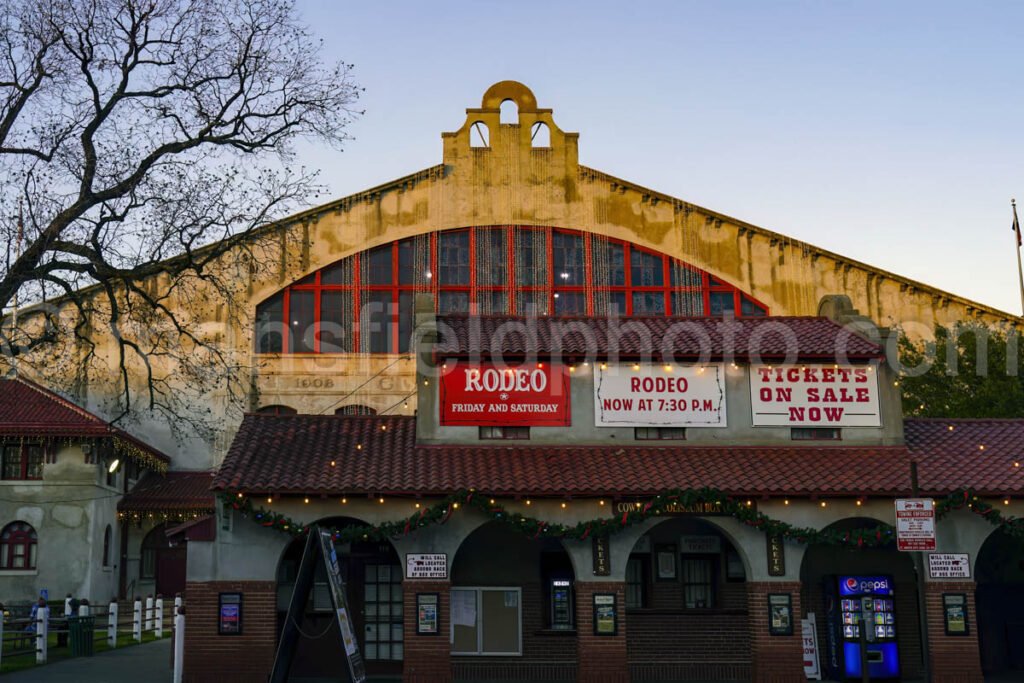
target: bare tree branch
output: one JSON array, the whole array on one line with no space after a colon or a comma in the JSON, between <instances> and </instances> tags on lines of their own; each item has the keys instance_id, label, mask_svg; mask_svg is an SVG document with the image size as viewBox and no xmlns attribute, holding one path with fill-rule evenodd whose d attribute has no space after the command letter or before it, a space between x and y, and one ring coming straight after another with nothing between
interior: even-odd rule
<instances>
[{"instance_id":1,"label":"bare tree branch","mask_svg":"<svg viewBox=\"0 0 1024 683\"><path fill-rule=\"evenodd\" d=\"M256 269L264 255L256 231L307 204L317 191L314 174L291 169L294 143L305 138L338 148L345 142L359 94L348 64L323 64L319 42L298 22L292 0L0 0L0 209L0 233L9 245L0 270L0 308L8 312L16 299L33 303L14 330L8 317L0 328L0 347L29 363L30 356L88 364L75 371L116 377L119 398L114 413L126 418L135 410L149 410L177 421L194 417L183 408L182 384L198 392L242 390L228 386L244 367L219 340L202 331L213 295L228 303L237 292L239 269ZM109 338L115 352L100 352L97 337Z\"/></svg>"}]
</instances>

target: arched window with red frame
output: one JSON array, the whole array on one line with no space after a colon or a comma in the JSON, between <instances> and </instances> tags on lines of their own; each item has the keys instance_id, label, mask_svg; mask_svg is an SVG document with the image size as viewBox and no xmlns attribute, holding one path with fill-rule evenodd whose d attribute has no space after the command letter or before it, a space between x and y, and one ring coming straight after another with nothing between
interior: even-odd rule
<instances>
[{"instance_id":1,"label":"arched window with red frame","mask_svg":"<svg viewBox=\"0 0 1024 683\"><path fill-rule=\"evenodd\" d=\"M540 226L483 226L428 233L378 246L327 266L284 288L256 306L255 350L259 353L323 354L330 353L407 353L412 336L416 293L430 293L439 313L468 312L484 315L755 317L768 315L768 307L720 279L668 255L638 245L589 232Z\"/></svg>"},{"instance_id":2,"label":"arched window with red frame","mask_svg":"<svg viewBox=\"0 0 1024 683\"><path fill-rule=\"evenodd\" d=\"M17 570L21 569L30 570L36 568L37 535L35 529L26 522L16 521L5 526L0 534L0 570Z\"/></svg>"}]
</instances>

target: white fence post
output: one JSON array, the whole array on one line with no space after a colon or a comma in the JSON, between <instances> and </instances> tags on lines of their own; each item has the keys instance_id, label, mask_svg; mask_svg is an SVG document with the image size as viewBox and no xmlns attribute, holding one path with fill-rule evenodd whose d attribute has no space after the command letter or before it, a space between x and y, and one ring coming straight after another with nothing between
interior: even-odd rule
<instances>
[{"instance_id":1,"label":"white fence post","mask_svg":"<svg viewBox=\"0 0 1024 683\"><path fill-rule=\"evenodd\" d=\"M173 614L174 618L176 618L183 603L182 596L179 594L177 594L174 599L173 610Z\"/></svg>"},{"instance_id":2,"label":"white fence post","mask_svg":"<svg viewBox=\"0 0 1024 683\"><path fill-rule=\"evenodd\" d=\"M4 610L0 609L0 668L2 668L2 658L3 650L2 643L3 645L4 623L4 618L3 611Z\"/></svg>"},{"instance_id":3,"label":"white fence post","mask_svg":"<svg viewBox=\"0 0 1024 683\"><path fill-rule=\"evenodd\" d=\"M152 594L146 597L145 610L145 631L149 632L153 630L153 620L154 600Z\"/></svg>"},{"instance_id":4,"label":"white fence post","mask_svg":"<svg viewBox=\"0 0 1024 683\"><path fill-rule=\"evenodd\" d=\"M37 612L36 631L36 660L39 665L47 662L48 627L49 615L50 607L40 607Z\"/></svg>"},{"instance_id":5,"label":"white fence post","mask_svg":"<svg viewBox=\"0 0 1024 683\"><path fill-rule=\"evenodd\" d=\"M134 600L133 619L133 639L138 642L141 642L142 638L142 627L143 623L142 616L142 601L139 597Z\"/></svg>"},{"instance_id":6,"label":"white fence post","mask_svg":"<svg viewBox=\"0 0 1024 683\"><path fill-rule=\"evenodd\" d=\"M185 630L185 614L179 611L174 618L174 639L173 662L173 683L182 683Z\"/></svg>"},{"instance_id":7,"label":"white fence post","mask_svg":"<svg viewBox=\"0 0 1024 683\"><path fill-rule=\"evenodd\" d=\"M155 632L156 638L161 639L163 638L164 615L163 598L158 596L155 603Z\"/></svg>"},{"instance_id":8,"label":"white fence post","mask_svg":"<svg viewBox=\"0 0 1024 683\"><path fill-rule=\"evenodd\" d=\"M116 648L117 644L118 613L119 607L117 601L113 599L108 606L108 615L107 638L108 646L112 649Z\"/></svg>"},{"instance_id":9,"label":"white fence post","mask_svg":"<svg viewBox=\"0 0 1024 683\"><path fill-rule=\"evenodd\" d=\"M64 601L64 612L65 618L72 616L72 610L71 603L72 597L69 593Z\"/></svg>"}]
</instances>

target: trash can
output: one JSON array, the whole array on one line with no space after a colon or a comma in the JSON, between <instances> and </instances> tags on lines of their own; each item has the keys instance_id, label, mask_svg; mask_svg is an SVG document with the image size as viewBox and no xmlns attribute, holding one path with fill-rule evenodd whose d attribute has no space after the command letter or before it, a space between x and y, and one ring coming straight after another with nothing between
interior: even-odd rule
<instances>
[{"instance_id":1,"label":"trash can","mask_svg":"<svg viewBox=\"0 0 1024 683\"><path fill-rule=\"evenodd\" d=\"M71 657L91 657L94 653L94 645L93 634L95 617L89 616L82 616L80 617L72 616L68 618L68 625Z\"/></svg>"}]
</instances>

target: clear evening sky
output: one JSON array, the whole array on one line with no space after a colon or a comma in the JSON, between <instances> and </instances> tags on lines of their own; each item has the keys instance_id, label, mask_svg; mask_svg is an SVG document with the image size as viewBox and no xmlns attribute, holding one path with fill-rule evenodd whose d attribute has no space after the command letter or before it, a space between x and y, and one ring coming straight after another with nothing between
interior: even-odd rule
<instances>
[{"instance_id":1,"label":"clear evening sky","mask_svg":"<svg viewBox=\"0 0 1024 683\"><path fill-rule=\"evenodd\" d=\"M580 132L580 162L642 185L1019 315L1020 305L1009 198L1024 202L1024 3L853 2L335 2L300 0L300 12L325 41L327 58L355 63L366 114L350 128L355 138L342 154L302 148L299 161L322 169L329 199L344 196L440 162L441 132L457 129L491 83L511 78L527 84L563 130Z\"/></svg>"}]
</instances>

